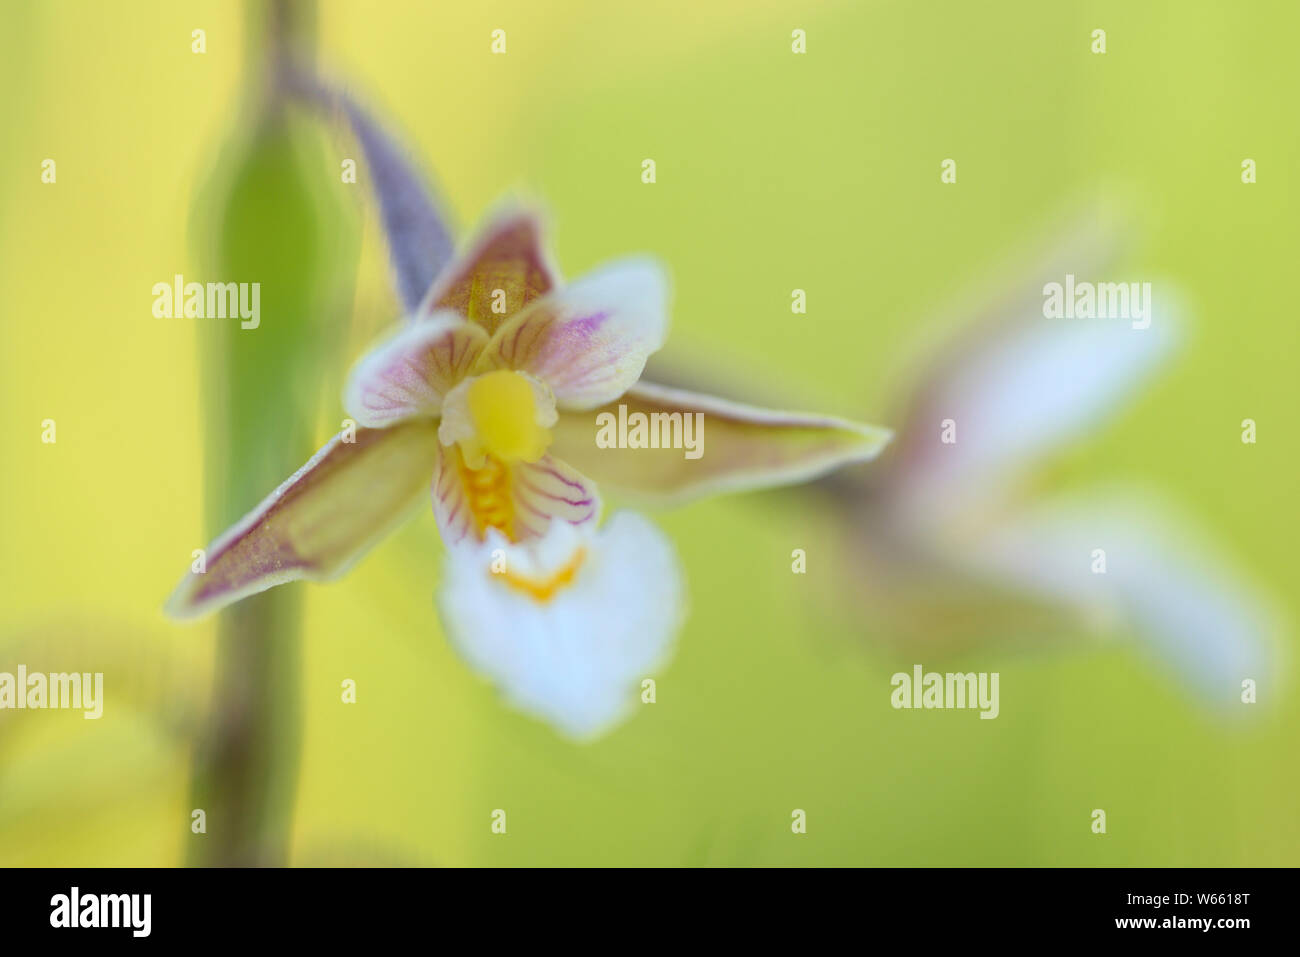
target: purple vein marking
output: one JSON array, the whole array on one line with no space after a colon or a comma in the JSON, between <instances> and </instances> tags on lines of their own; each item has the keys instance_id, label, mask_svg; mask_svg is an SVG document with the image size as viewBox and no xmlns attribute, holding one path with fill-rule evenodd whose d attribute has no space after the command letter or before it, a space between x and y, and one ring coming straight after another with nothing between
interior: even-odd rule
<instances>
[{"instance_id":1,"label":"purple vein marking","mask_svg":"<svg viewBox=\"0 0 1300 957\"><path fill-rule=\"evenodd\" d=\"M542 471L558 480L566 485L583 493L586 493L586 487L582 482L574 480L569 480L553 468L549 466L538 465L537 467Z\"/></svg>"},{"instance_id":2,"label":"purple vein marking","mask_svg":"<svg viewBox=\"0 0 1300 957\"><path fill-rule=\"evenodd\" d=\"M584 499L578 500L569 499L559 495L551 493L537 487L527 480L525 476L520 476L519 480L520 484L536 494L554 501L558 501L574 507L583 507L592 505L592 499L589 497Z\"/></svg>"}]
</instances>

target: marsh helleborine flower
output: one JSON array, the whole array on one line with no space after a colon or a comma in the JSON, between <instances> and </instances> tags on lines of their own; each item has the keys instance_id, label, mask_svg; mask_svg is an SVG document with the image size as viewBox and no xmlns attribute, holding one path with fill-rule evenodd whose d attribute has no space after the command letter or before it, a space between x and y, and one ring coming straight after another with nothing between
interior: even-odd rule
<instances>
[{"instance_id":1,"label":"marsh helleborine flower","mask_svg":"<svg viewBox=\"0 0 1300 957\"><path fill-rule=\"evenodd\" d=\"M845 531L852 558L841 565L880 639L944 650L994 641L1027 647L1062 646L1061 635L1138 639L1206 701L1240 712L1242 680L1270 669L1280 628L1272 600L1238 570L1225 543L1213 541L1159 489L1119 479L1053 490L1042 476L1062 450L1076 446L1117 413L1131 412L1140 390L1185 339L1188 301L1175 282L1161 282L1145 329L1109 320L1057 320L1043 317L1046 284L1071 272L1092 276L1114 274L1135 228L1123 209L1102 202L1073 215L1030 261L990 290L961 297L968 311L956 334L897 398L900 439L860 483L847 476L820 484L843 510L837 527ZM951 423L951 443L941 437Z\"/></svg>"},{"instance_id":2,"label":"marsh helleborine flower","mask_svg":"<svg viewBox=\"0 0 1300 957\"><path fill-rule=\"evenodd\" d=\"M345 390L345 408L360 426L353 437L341 432L257 508L209 547L205 572L184 579L167 605L175 617L194 617L288 580L335 578L390 528L431 484L434 514L450 556L441 609L449 634L469 662L497 682L516 705L581 738L602 730L627 707L630 685L662 661L679 623L683 602L679 571L669 545L650 523L628 512L596 531L601 509L596 480L634 492L678 499L709 490L779 484L810 478L842 463L872 458L889 439L888 431L828 417L772 412L638 382L647 359L664 341L668 324L666 278L653 260L618 261L564 287L540 247L538 222L531 214L513 213L500 219L436 280L411 319L358 363ZM646 413L704 414L708 453L693 460L672 449L609 449L596 446L597 415L619 405Z\"/></svg>"}]
</instances>

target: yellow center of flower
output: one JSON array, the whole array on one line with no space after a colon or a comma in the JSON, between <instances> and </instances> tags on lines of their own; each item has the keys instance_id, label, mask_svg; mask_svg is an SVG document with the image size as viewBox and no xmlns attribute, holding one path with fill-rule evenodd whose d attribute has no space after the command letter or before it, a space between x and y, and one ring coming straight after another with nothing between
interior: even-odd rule
<instances>
[{"instance_id":1,"label":"yellow center of flower","mask_svg":"<svg viewBox=\"0 0 1300 957\"><path fill-rule=\"evenodd\" d=\"M496 370L478 377L469 384L466 402L477 440L488 455L502 462L524 461L533 462L541 458L551 441L550 430L537 424L537 401L532 384L518 373L508 370Z\"/></svg>"}]
</instances>

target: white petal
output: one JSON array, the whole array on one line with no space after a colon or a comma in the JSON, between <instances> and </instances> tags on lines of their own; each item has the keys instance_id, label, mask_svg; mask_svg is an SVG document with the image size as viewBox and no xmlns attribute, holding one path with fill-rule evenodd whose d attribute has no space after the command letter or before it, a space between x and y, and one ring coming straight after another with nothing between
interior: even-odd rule
<instances>
[{"instance_id":1,"label":"white petal","mask_svg":"<svg viewBox=\"0 0 1300 957\"><path fill-rule=\"evenodd\" d=\"M1238 704L1242 679L1267 677L1271 670L1273 618L1267 602L1209 547L1197 539L1194 529L1155 498L1110 492L1082 502L1046 504L1008 524L981 545L977 565L1018 586L1073 605L1109 631L1128 631L1143 641L1148 650L1211 701L1227 705ZM1104 551L1105 573L1094 573L1096 549Z\"/></svg>"},{"instance_id":2,"label":"white petal","mask_svg":"<svg viewBox=\"0 0 1300 957\"><path fill-rule=\"evenodd\" d=\"M612 727L637 703L640 681L666 662L683 614L684 590L679 566L669 542L649 521L632 512L617 513L598 533L555 520L544 537L525 546L512 545L493 531L481 545L450 550L440 609L449 637L469 664L492 681L514 707L546 721L573 739L591 739ZM569 584L557 589L548 600L541 600L510 582L511 577L541 581L564 569L582 549L586 552ZM493 558L504 558L509 575L493 573Z\"/></svg>"},{"instance_id":3,"label":"white petal","mask_svg":"<svg viewBox=\"0 0 1300 957\"><path fill-rule=\"evenodd\" d=\"M353 369L344 393L344 406L350 416L363 426L381 428L415 416L435 416L439 414L444 396L462 379L489 341L482 328L451 313L436 313L428 321L406 324L363 357Z\"/></svg>"},{"instance_id":4,"label":"white petal","mask_svg":"<svg viewBox=\"0 0 1300 957\"><path fill-rule=\"evenodd\" d=\"M661 347L668 331L667 280L661 267L652 260L634 258L611 264L539 299L499 328L484 352L475 373L503 367L528 372L549 385L562 409L589 409L619 397L639 379L647 358Z\"/></svg>"},{"instance_id":5,"label":"white petal","mask_svg":"<svg viewBox=\"0 0 1300 957\"><path fill-rule=\"evenodd\" d=\"M1012 326L1013 330L957 364L921 398L925 413L912 419L902 433L910 433L909 446L900 453L920 451L908 464L902 492L912 509L935 520L945 516L949 508L963 508L1005 482L1007 476L1073 440L1116 412L1116 408L1166 355L1174 339L1171 315L1162 313L1148 329L1134 329L1124 320L1028 318ZM941 425L946 419L955 423L955 441L943 442Z\"/></svg>"},{"instance_id":6,"label":"white petal","mask_svg":"<svg viewBox=\"0 0 1300 957\"><path fill-rule=\"evenodd\" d=\"M899 518L922 522L946 522L956 513L979 509L1014 476L1114 415L1169 355L1180 338L1187 308L1175 281L1152 280L1147 328L1134 328L1133 320L1118 318L1045 318L1043 284L1064 278L1061 261L1055 256L1050 265L1031 272L1005 290L1006 307L964 331L941 353L914 387L907 412L889 463L889 483L897 489ZM1081 273L1079 279L1091 281L1111 277ZM955 434L943 435L948 420L955 424Z\"/></svg>"}]
</instances>

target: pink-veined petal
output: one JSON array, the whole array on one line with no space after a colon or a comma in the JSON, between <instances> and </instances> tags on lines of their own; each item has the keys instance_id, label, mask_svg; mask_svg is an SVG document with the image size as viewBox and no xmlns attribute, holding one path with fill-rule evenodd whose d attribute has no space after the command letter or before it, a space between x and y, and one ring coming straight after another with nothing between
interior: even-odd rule
<instances>
[{"instance_id":1,"label":"pink-veined petal","mask_svg":"<svg viewBox=\"0 0 1300 957\"><path fill-rule=\"evenodd\" d=\"M533 463L518 462L506 466L489 457L483 469L467 469L458 445L441 447L432 490L433 507L444 542L451 548L467 541L481 541L489 528L496 527L512 541L525 542L543 535L553 519L584 527L598 520L602 504L594 483L568 464L548 455Z\"/></svg>"},{"instance_id":2,"label":"pink-veined petal","mask_svg":"<svg viewBox=\"0 0 1300 957\"><path fill-rule=\"evenodd\" d=\"M652 499L679 500L712 492L789 484L806 481L844 464L869 460L877 455L892 436L889 430L829 416L768 410L703 395L641 382L616 401L589 412L562 412L553 432L552 454L565 459L600 483ZM645 416L644 442L655 436L660 447L618 447L639 441L633 434L639 416Z\"/></svg>"},{"instance_id":3,"label":"pink-veined petal","mask_svg":"<svg viewBox=\"0 0 1300 957\"><path fill-rule=\"evenodd\" d=\"M561 409L589 409L619 397L639 379L647 358L661 347L667 332L667 280L661 268L651 260L635 258L612 264L544 297L501 327L481 356L476 371L505 368L528 372L550 386Z\"/></svg>"},{"instance_id":4,"label":"pink-veined petal","mask_svg":"<svg viewBox=\"0 0 1300 957\"><path fill-rule=\"evenodd\" d=\"M511 468L510 483L515 520L516 540L526 541L544 534L552 519L559 519L575 526L585 526L597 522L601 508L601 501L595 484L571 465L552 455L546 455L534 463L517 463Z\"/></svg>"},{"instance_id":5,"label":"pink-veined petal","mask_svg":"<svg viewBox=\"0 0 1300 957\"><path fill-rule=\"evenodd\" d=\"M482 327L489 335L534 300L544 295L558 284L558 273L546 255L541 242L541 228L537 217L527 212L516 211L497 218L472 243L466 252L443 273L429 291L417 314L417 319L426 319L440 310L450 310Z\"/></svg>"},{"instance_id":6,"label":"pink-veined petal","mask_svg":"<svg viewBox=\"0 0 1300 957\"><path fill-rule=\"evenodd\" d=\"M186 575L167 603L166 612L174 618L194 618L271 587L298 579L327 580L342 574L356 559L390 530L420 498L434 465L438 446L436 422L417 420L380 430L358 429L353 442L343 441L344 433L337 435L255 509L206 548L205 571Z\"/></svg>"},{"instance_id":7,"label":"pink-veined petal","mask_svg":"<svg viewBox=\"0 0 1300 957\"><path fill-rule=\"evenodd\" d=\"M474 541L479 537L479 520L471 508L466 486L466 471L458 445L446 446L439 444L431 492L433 509L442 539L445 545L451 548L467 540Z\"/></svg>"},{"instance_id":8,"label":"pink-veined petal","mask_svg":"<svg viewBox=\"0 0 1300 957\"><path fill-rule=\"evenodd\" d=\"M465 376L488 342L488 336L481 328L449 312L435 314L428 322L404 325L359 361L351 373L344 395L344 405L349 415L363 426L381 428L414 416L433 416L439 414L444 395Z\"/></svg>"}]
</instances>

